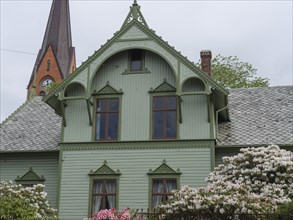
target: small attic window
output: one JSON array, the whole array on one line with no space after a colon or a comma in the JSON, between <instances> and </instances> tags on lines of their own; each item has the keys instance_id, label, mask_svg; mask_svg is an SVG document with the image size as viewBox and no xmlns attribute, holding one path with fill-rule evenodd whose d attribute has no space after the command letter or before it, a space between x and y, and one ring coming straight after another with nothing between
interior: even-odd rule
<instances>
[{"instance_id":1,"label":"small attic window","mask_svg":"<svg viewBox=\"0 0 293 220\"><path fill-rule=\"evenodd\" d=\"M149 74L150 72L145 66L145 59L146 53L144 50L140 49L132 49L127 51L128 55L128 63L127 67L123 73L121 74L123 75L142 74Z\"/></svg>"},{"instance_id":2,"label":"small attic window","mask_svg":"<svg viewBox=\"0 0 293 220\"><path fill-rule=\"evenodd\" d=\"M142 71L143 67L143 51L141 50L131 50L130 53L130 71Z\"/></svg>"}]
</instances>

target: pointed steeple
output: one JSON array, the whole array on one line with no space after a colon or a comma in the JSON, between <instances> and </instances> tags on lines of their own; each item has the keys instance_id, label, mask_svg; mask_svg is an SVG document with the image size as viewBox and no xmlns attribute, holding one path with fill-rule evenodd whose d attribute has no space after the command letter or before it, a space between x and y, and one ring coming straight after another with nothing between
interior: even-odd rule
<instances>
[{"instance_id":1,"label":"pointed steeple","mask_svg":"<svg viewBox=\"0 0 293 220\"><path fill-rule=\"evenodd\" d=\"M40 89L38 89L41 78L48 76L47 78L51 78L54 82L58 83L62 80L67 77L69 73L73 72L76 66L75 61L75 50L72 46L71 28L70 19L69 4L69 0L53 0L49 16L47 25L42 44L41 48L37 56L36 61L34 66L37 68L37 83L37 95L39 95ZM28 89L32 88L32 82L34 78L34 71L33 71L29 82ZM40 66L45 62L48 68L42 68L46 70L41 70ZM54 68L55 73L50 73L50 67ZM40 71L47 73L42 73L40 77ZM56 63L56 67L52 65ZM55 74L55 76L51 75Z\"/></svg>"},{"instance_id":2,"label":"pointed steeple","mask_svg":"<svg viewBox=\"0 0 293 220\"><path fill-rule=\"evenodd\" d=\"M71 26L70 21L69 0L53 0L51 9L46 29L43 41L42 46L38 55L37 61L40 61L46 52L49 46L51 46L55 55L57 59L58 64L63 77L64 79L68 75L69 71L69 61L72 56L74 48L72 47Z\"/></svg>"},{"instance_id":3,"label":"pointed steeple","mask_svg":"<svg viewBox=\"0 0 293 220\"><path fill-rule=\"evenodd\" d=\"M132 21L132 20L136 20L145 26L148 27L148 26L140 10L140 6L138 5L137 0L134 0L134 1L131 7L130 6L130 11L127 16L121 28L122 28Z\"/></svg>"}]
</instances>

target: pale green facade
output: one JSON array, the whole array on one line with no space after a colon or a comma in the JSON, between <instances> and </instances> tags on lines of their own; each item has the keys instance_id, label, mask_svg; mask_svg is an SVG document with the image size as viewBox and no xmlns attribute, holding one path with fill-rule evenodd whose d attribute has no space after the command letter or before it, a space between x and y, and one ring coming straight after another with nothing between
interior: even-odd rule
<instances>
[{"instance_id":1,"label":"pale green facade","mask_svg":"<svg viewBox=\"0 0 293 220\"><path fill-rule=\"evenodd\" d=\"M166 61L155 53L148 51L145 52L145 65L148 69L148 73L140 73L124 74L128 64L128 51L123 51L108 59L95 74L91 86L91 91L99 91L108 84L117 90L122 91L121 97L120 132L120 141L138 141L151 139L151 111L152 93L149 92L159 86L165 81L176 89L176 81L174 73ZM204 87L196 87L193 84L184 86L197 95L182 96L181 108L182 110L182 119L183 123L178 124L178 139L208 139L214 137L213 126L208 120L208 116L209 112L208 108L209 96ZM72 83L65 89L66 97L66 105L65 109L66 127L64 127L64 142L86 142L94 140L93 126L90 126L89 122L88 107L86 101L82 99L74 98L85 96L84 87L76 83ZM95 121L95 104L90 105L90 114L91 120ZM200 91L192 91L195 87ZM198 93L203 91L203 94Z\"/></svg>"},{"instance_id":2,"label":"pale green facade","mask_svg":"<svg viewBox=\"0 0 293 220\"><path fill-rule=\"evenodd\" d=\"M45 190L48 194L48 199L51 206L57 208L57 199L58 177L58 169L59 153L55 152L35 153L30 152L28 153L4 153L0 154L0 180L5 181L16 181L17 177L21 177L25 174L32 168L35 173L40 176L43 175L45 181L40 183L45 184Z\"/></svg>"},{"instance_id":3,"label":"pale green facade","mask_svg":"<svg viewBox=\"0 0 293 220\"><path fill-rule=\"evenodd\" d=\"M90 177L88 174L103 165L105 159L109 167L120 172L118 190L118 209L122 209L129 207L134 209L139 208L149 208L150 194L149 190L150 186L148 171L151 169L155 169L162 164L164 159L169 166L175 170L180 169L181 174L179 176L180 185L189 185L193 187L206 186L205 179L211 168L210 145L212 145L211 141L188 141L181 143L178 141L169 141L167 142L155 142L151 143L145 142L101 143L67 144L62 145L62 166L59 217L62 219L81 219L87 216L90 208L89 201L91 197L90 184Z\"/></svg>"},{"instance_id":4,"label":"pale green facade","mask_svg":"<svg viewBox=\"0 0 293 220\"><path fill-rule=\"evenodd\" d=\"M127 21L118 32L67 79L49 95L44 100L63 117L60 151L58 202L59 214L60 219L76 220L91 216L92 199L91 178L90 172L99 169L106 160L108 167L114 171L119 170L117 186L116 208L121 209L128 207L132 209L151 208L151 191L152 183L149 171L157 168L165 161L170 168L177 171L177 189L186 184L193 187L201 187L206 185L205 179L213 168L215 164L216 118L222 116L227 118L227 111L215 112L225 107L227 92L217 84L213 80L165 42L139 20ZM152 101L154 96L165 96L172 95L177 97L177 137L172 140L153 140L152 133ZM117 141L96 141L96 98L117 97L119 101L119 128ZM143 51L143 68L139 71L130 71L129 64L129 54L131 49L138 49ZM168 174L162 173L162 177L168 177ZM133 5L132 10L137 6Z\"/></svg>"}]
</instances>

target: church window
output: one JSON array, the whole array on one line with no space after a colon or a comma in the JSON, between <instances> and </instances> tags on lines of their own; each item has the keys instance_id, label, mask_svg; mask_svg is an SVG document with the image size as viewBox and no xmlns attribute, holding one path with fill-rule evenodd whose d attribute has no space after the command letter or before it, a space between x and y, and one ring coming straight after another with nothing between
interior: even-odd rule
<instances>
[{"instance_id":1,"label":"church window","mask_svg":"<svg viewBox=\"0 0 293 220\"><path fill-rule=\"evenodd\" d=\"M96 136L96 140L104 141L108 141L117 140L118 138L118 134L119 112L119 98L99 98L97 99L96 118L96 133L95 131Z\"/></svg>"},{"instance_id":2,"label":"church window","mask_svg":"<svg viewBox=\"0 0 293 220\"><path fill-rule=\"evenodd\" d=\"M51 61L49 60L47 60L47 71L50 71L51 65Z\"/></svg>"},{"instance_id":3,"label":"church window","mask_svg":"<svg viewBox=\"0 0 293 220\"><path fill-rule=\"evenodd\" d=\"M154 96L153 98L152 109L152 138L155 139L173 139L177 137L177 100L176 96L172 95L173 96Z\"/></svg>"},{"instance_id":4,"label":"church window","mask_svg":"<svg viewBox=\"0 0 293 220\"><path fill-rule=\"evenodd\" d=\"M130 71L142 71L143 67L143 54L142 50L131 50L130 53Z\"/></svg>"}]
</instances>

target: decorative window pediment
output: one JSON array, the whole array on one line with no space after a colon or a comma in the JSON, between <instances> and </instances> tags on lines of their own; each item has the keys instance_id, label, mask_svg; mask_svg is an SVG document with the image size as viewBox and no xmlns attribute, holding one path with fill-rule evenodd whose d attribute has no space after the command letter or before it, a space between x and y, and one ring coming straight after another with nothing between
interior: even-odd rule
<instances>
[{"instance_id":1,"label":"decorative window pediment","mask_svg":"<svg viewBox=\"0 0 293 220\"><path fill-rule=\"evenodd\" d=\"M177 189L179 188L180 184L179 182L181 173L179 169L175 170L173 169L168 165L167 164L165 159L164 159L161 165L154 170L150 169L148 173L149 177L149 193L150 197L149 203L149 207L153 208L157 208L160 203L163 202L167 201L172 194L172 190Z\"/></svg>"},{"instance_id":2,"label":"decorative window pediment","mask_svg":"<svg viewBox=\"0 0 293 220\"><path fill-rule=\"evenodd\" d=\"M152 93L168 92L176 92L176 88L174 87L170 84L164 79L164 82L161 84L156 88L155 89L151 88L149 92Z\"/></svg>"},{"instance_id":3,"label":"decorative window pediment","mask_svg":"<svg viewBox=\"0 0 293 220\"><path fill-rule=\"evenodd\" d=\"M29 171L22 176L16 176L18 177L14 180L18 183L24 185L31 185L35 184L42 183L46 180L45 179L43 175L40 176L35 173L32 168L31 166L29 170Z\"/></svg>"},{"instance_id":4,"label":"decorative window pediment","mask_svg":"<svg viewBox=\"0 0 293 220\"><path fill-rule=\"evenodd\" d=\"M93 95L102 95L117 94L123 94L122 90L120 89L119 91L114 88L108 84L110 83L108 82L107 81L107 85L103 87L103 88L98 91L95 90L93 93Z\"/></svg>"},{"instance_id":5,"label":"decorative window pediment","mask_svg":"<svg viewBox=\"0 0 293 220\"><path fill-rule=\"evenodd\" d=\"M177 169L176 171L173 169L168 165L167 164L166 160L164 159L161 165L154 170L150 169L148 173L150 175L160 175L169 174L167 175L172 174L181 174L180 169Z\"/></svg>"},{"instance_id":6,"label":"decorative window pediment","mask_svg":"<svg viewBox=\"0 0 293 220\"><path fill-rule=\"evenodd\" d=\"M107 165L107 161L105 160L102 166L95 171L93 173L92 169L89 174L90 178L90 202L89 211L88 215L91 216L96 213L100 210L105 209L117 208L119 192L119 177L120 173L119 168L116 172L111 168Z\"/></svg>"},{"instance_id":7,"label":"decorative window pediment","mask_svg":"<svg viewBox=\"0 0 293 220\"><path fill-rule=\"evenodd\" d=\"M121 174L119 170L119 168L116 172L107 165L107 161L105 160L103 165L95 171L91 170L89 174L91 176L106 175L111 175L111 176L115 175L119 175Z\"/></svg>"}]
</instances>

